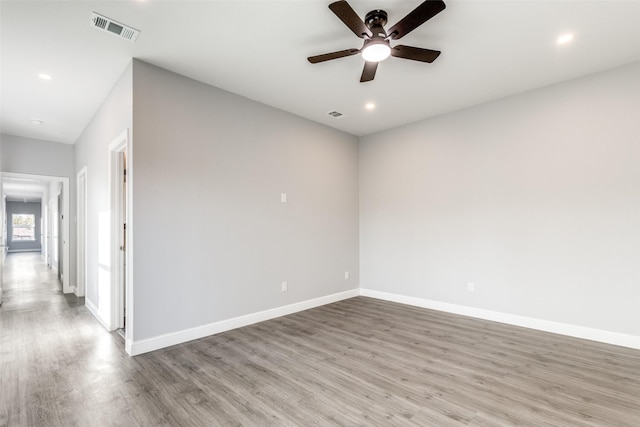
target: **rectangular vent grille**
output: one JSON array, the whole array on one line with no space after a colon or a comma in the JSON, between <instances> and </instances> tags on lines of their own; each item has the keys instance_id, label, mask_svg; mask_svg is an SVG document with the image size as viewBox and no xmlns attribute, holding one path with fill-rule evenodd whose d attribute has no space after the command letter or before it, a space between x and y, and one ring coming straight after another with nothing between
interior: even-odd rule
<instances>
[{"instance_id":1,"label":"rectangular vent grille","mask_svg":"<svg viewBox=\"0 0 640 427\"><path fill-rule=\"evenodd\" d=\"M329 115L335 118L339 118L340 117L344 114L337 111L330 111L332 112L328 112L328 116Z\"/></svg>"},{"instance_id":2,"label":"rectangular vent grille","mask_svg":"<svg viewBox=\"0 0 640 427\"><path fill-rule=\"evenodd\" d=\"M105 29L107 25L108 21L105 19L99 16L95 16L94 20L93 21L95 26L102 29Z\"/></svg>"},{"instance_id":3,"label":"rectangular vent grille","mask_svg":"<svg viewBox=\"0 0 640 427\"><path fill-rule=\"evenodd\" d=\"M140 33L139 31L106 17L93 12L91 16L91 20L90 25L95 28L113 34L130 41L135 41Z\"/></svg>"}]
</instances>

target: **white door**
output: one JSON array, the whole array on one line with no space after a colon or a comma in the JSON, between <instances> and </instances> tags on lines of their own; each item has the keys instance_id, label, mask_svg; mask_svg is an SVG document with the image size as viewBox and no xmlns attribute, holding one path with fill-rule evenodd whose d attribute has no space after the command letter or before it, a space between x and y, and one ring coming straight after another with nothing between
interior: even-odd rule
<instances>
[{"instance_id":1,"label":"white door","mask_svg":"<svg viewBox=\"0 0 640 427\"><path fill-rule=\"evenodd\" d=\"M56 195L51 201L51 240L52 248L51 267L58 270L59 254L59 220L58 222L59 215L58 198Z\"/></svg>"},{"instance_id":2,"label":"white door","mask_svg":"<svg viewBox=\"0 0 640 427\"><path fill-rule=\"evenodd\" d=\"M61 281L63 274L66 274L66 271L64 271L62 263L63 253L63 249L62 245L65 243L63 238L61 238L63 226L62 217L62 193L58 193L57 202L58 209L57 214L57 227L56 229L58 237L57 241L58 245L57 252L57 257L58 262L57 266L58 276Z\"/></svg>"},{"instance_id":3,"label":"white door","mask_svg":"<svg viewBox=\"0 0 640 427\"><path fill-rule=\"evenodd\" d=\"M112 293L111 298L112 304L111 311L111 326L115 329L121 328L125 330L125 334L128 340L132 339L128 331L130 323L125 320L126 316L131 320L130 309L126 306L127 287L131 286L127 281L130 265L125 260L129 259L127 253L129 249L130 241L127 237L130 233L127 229L127 218L130 208L127 204L128 194L130 190L127 174L128 148L128 130L126 130L109 145L110 157L109 161L110 181L111 243L111 287Z\"/></svg>"},{"instance_id":4,"label":"white door","mask_svg":"<svg viewBox=\"0 0 640 427\"><path fill-rule=\"evenodd\" d=\"M3 282L3 264L6 248L6 226L4 217L5 215L5 208L4 195L2 183L2 176L0 173L0 305L2 304Z\"/></svg>"},{"instance_id":5,"label":"white door","mask_svg":"<svg viewBox=\"0 0 640 427\"><path fill-rule=\"evenodd\" d=\"M118 199L117 218L118 224L118 245L120 252L118 259L118 284L119 292L118 327L122 329L126 329L126 255L127 248L126 235L127 211L127 203L126 190L127 186L126 179L126 151L118 152L118 181L119 189L117 197Z\"/></svg>"},{"instance_id":6,"label":"white door","mask_svg":"<svg viewBox=\"0 0 640 427\"><path fill-rule=\"evenodd\" d=\"M76 295L80 297L85 295L86 283L86 231L87 193L86 178L87 180L86 167L77 174L77 280Z\"/></svg>"},{"instance_id":7,"label":"white door","mask_svg":"<svg viewBox=\"0 0 640 427\"><path fill-rule=\"evenodd\" d=\"M43 226L42 231L43 235L42 254L46 264L50 266L49 257L49 208L48 204L44 198L43 201Z\"/></svg>"},{"instance_id":8,"label":"white door","mask_svg":"<svg viewBox=\"0 0 640 427\"><path fill-rule=\"evenodd\" d=\"M54 219L53 221L54 215L53 202L51 199L48 204L47 231L46 237L47 243L47 256L46 260L48 268L53 268L53 250L52 235L53 225Z\"/></svg>"}]
</instances>

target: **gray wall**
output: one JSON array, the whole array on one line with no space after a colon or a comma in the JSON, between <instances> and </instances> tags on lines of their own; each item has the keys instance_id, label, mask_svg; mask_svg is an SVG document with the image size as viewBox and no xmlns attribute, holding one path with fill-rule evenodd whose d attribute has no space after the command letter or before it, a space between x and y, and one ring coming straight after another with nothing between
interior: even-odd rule
<instances>
[{"instance_id":1,"label":"gray wall","mask_svg":"<svg viewBox=\"0 0 640 427\"><path fill-rule=\"evenodd\" d=\"M360 146L361 242L361 284L363 288L640 336L640 63L619 68L363 138ZM475 293L466 292L467 281L476 283Z\"/></svg>"},{"instance_id":2,"label":"gray wall","mask_svg":"<svg viewBox=\"0 0 640 427\"><path fill-rule=\"evenodd\" d=\"M134 61L133 189L134 205L134 339L139 340L352 289L358 288L358 141L355 137L141 62ZM288 281L289 291L283 294L280 289L282 281ZM282 192L288 193L288 204L280 203ZM344 271L352 273L349 280L344 279Z\"/></svg>"},{"instance_id":3,"label":"gray wall","mask_svg":"<svg viewBox=\"0 0 640 427\"><path fill-rule=\"evenodd\" d=\"M100 242L98 238L99 226L99 215L109 212L110 206L109 179L109 154L108 147L110 143L124 131L132 126L132 68L130 63L118 81L79 138L75 145L75 175L85 166L87 169L87 281L85 295L86 299L104 314L103 310L106 306L100 301L99 294L108 297L109 283L102 283L103 291L99 292L98 286L101 270L106 266L100 266L98 260Z\"/></svg>"},{"instance_id":4,"label":"gray wall","mask_svg":"<svg viewBox=\"0 0 640 427\"><path fill-rule=\"evenodd\" d=\"M9 251L41 251L41 235L42 231L41 224L41 215L42 203L26 202L6 201L6 212L8 221L7 226L8 241ZM13 232L12 221L12 214L33 214L35 217L35 241L12 241Z\"/></svg>"},{"instance_id":5,"label":"gray wall","mask_svg":"<svg viewBox=\"0 0 640 427\"><path fill-rule=\"evenodd\" d=\"M0 169L5 172L69 178L69 205L70 209L69 252L69 270L67 277L69 281L69 285L74 286L76 282L76 267L75 244L76 236L75 221L75 198L74 145L1 134L0 139L0 148L2 155Z\"/></svg>"},{"instance_id":6,"label":"gray wall","mask_svg":"<svg viewBox=\"0 0 640 427\"><path fill-rule=\"evenodd\" d=\"M26 138L2 134L0 137L0 146L2 150L2 156L0 168L3 172L7 172L40 175L67 177L71 179L70 183L72 183L74 178L73 168L74 162L74 145Z\"/></svg>"}]
</instances>

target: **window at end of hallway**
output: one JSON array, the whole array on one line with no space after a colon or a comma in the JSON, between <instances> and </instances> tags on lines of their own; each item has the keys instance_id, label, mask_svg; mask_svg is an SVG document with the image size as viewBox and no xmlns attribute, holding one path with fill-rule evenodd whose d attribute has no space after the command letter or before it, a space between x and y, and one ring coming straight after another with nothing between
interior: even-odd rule
<instances>
[{"instance_id":1,"label":"window at end of hallway","mask_svg":"<svg viewBox=\"0 0 640 427\"><path fill-rule=\"evenodd\" d=\"M35 215L31 214L12 214L12 241L35 241Z\"/></svg>"}]
</instances>

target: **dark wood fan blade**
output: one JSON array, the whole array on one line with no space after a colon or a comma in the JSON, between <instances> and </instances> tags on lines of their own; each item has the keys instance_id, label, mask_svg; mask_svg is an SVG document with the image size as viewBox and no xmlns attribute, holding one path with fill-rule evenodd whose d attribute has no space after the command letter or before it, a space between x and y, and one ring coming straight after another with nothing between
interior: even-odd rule
<instances>
[{"instance_id":1,"label":"dark wood fan blade","mask_svg":"<svg viewBox=\"0 0 640 427\"><path fill-rule=\"evenodd\" d=\"M402 45L398 45L391 49L391 56L425 62L431 63L440 55L440 51L433 50L414 47Z\"/></svg>"},{"instance_id":2,"label":"dark wood fan blade","mask_svg":"<svg viewBox=\"0 0 640 427\"><path fill-rule=\"evenodd\" d=\"M391 39L398 40L446 8L446 6L442 0L426 0L387 31L387 33Z\"/></svg>"},{"instance_id":3,"label":"dark wood fan blade","mask_svg":"<svg viewBox=\"0 0 640 427\"><path fill-rule=\"evenodd\" d=\"M365 62L365 64L362 75L360 81L361 82L365 82L370 81L374 79L378 64L378 62Z\"/></svg>"},{"instance_id":4,"label":"dark wood fan blade","mask_svg":"<svg viewBox=\"0 0 640 427\"><path fill-rule=\"evenodd\" d=\"M308 57L308 61L313 64L334 59L336 59L353 55L360 53L360 49L347 49L345 50L339 51L320 55Z\"/></svg>"},{"instance_id":5,"label":"dark wood fan blade","mask_svg":"<svg viewBox=\"0 0 640 427\"><path fill-rule=\"evenodd\" d=\"M370 37L373 35L365 25L363 21L356 13L348 3L349 2L342 0L344 1L338 1L330 4L329 7L339 19L341 19L350 30L357 36L361 38Z\"/></svg>"}]
</instances>

